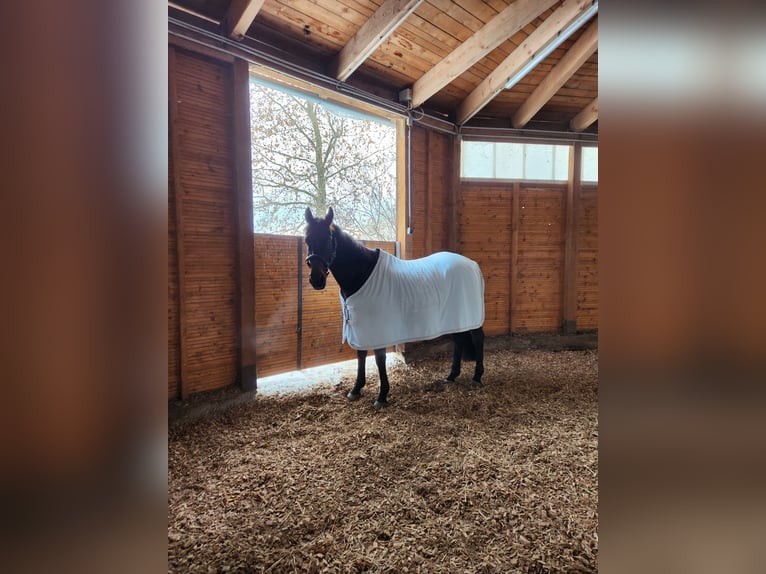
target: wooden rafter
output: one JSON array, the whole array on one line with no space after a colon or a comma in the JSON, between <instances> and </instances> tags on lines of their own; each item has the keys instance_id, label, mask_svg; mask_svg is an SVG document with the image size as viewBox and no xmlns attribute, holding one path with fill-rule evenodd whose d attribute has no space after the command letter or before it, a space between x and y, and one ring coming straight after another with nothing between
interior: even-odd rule
<instances>
[{"instance_id":1,"label":"wooden rafter","mask_svg":"<svg viewBox=\"0 0 766 574\"><path fill-rule=\"evenodd\" d=\"M598 98L595 98L572 119L570 123L570 129L576 132L580 132L584 130L598 119Z\"/></svg>"},{"instance_id":2,"label":"wooden rafter","mask_svg":"<svg viewBox=\"0 0 766 574\"><path fill-rule=\"evenodd\" d=\"M596 50L598 46L598 20L596 20L586 30L559 62L541 82L533 92L515 113L511 121L512 126L517 129L524 127L529 121L585 62Z\"/></svg>"},{"instance_id":3,"label":"wooden rafter","mask_svg":"<svg viewBox=\"0 0 766 574\"><path fill-rule=\"evenodd\" d=\"M463 124L470 119L493 99L505 86L509 80L525 66L537 52L548 46L561 30L566 27L579 17L592 4L591 0L567 0L558 8L541 24L494 70L489 74L459 106L456 115L456 123Z\"/></svg>"},{"instance_id":4,"label":"wooden rafter","mask_svg":"<svg viewBox=\"0 0 766 574\"><path fill-rule=\"evenodd\" d=\"M423 0L386 0L361 27L350 41L344 47L333 62L333 74L338 80L345 81L394 30L420 5Z\"/></svg>"},{"instance_id":5,"label":"wooden rafter","mask_svg":"<svg viewBox=\"0 0 766 574\"><path fill-rule=\"evenodd\" d=\"M266 0L233 0L231 3L223 21L223 26L226 34L231 37L238 40L242 39Z\"/></svg>"},{"instance_id":6,"label":"wooden rafter","mask_svg":"<svg viewBox=\"0 0 766 574\"><path fill-rule=\"evenodd\" d=\"M489 53L559 0L516 0L463 43L427 72L413 84L413 97L412 106L417 107Z\"/></svg>"}]
</instances>

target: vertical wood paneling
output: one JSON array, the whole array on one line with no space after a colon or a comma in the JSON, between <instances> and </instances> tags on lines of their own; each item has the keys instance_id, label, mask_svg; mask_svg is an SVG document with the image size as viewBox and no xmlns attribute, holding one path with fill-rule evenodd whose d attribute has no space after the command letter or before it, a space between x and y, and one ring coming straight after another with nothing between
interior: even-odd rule
<instances>
[{"instance_id":1,"label":"vertical wood paneling","mask_svg":"<svg viewBox=\"0 0 766 574\"><path fill-rule=\"evenodd\" d=\"M434 196L432 176L432 162L430 150L432 144L431 139L432 131L428 130L425 133L423 170L425 181L424 189L425 199L425 206L423 218L424 240L424 254L428 254L433 253L432 236L432 226L434 219Z\"/></svg>"},{"instance_id":2,"label":"vertical wood paneling","mask_svg":"<svg viewBox=\"0 0 766 574\"><path fill-rule=\"evenodd\" d=\"M447 235L447 251L459 252L460 228L460 214L462 189L461 182L461 138L457 137L447 137L448 153L448 166L447 166L449 182L449 198L447 204L447 209L449 213Z\"/></svg>"},{"instance_id":3,"label":"vertical wood paneling","mask_svg":"<svg viewBox=\"0 0 766 574\"><path fill-rule=\"evenodd\" d=\"M298 261L298 246L301 238L273 235L255 234L254 239L255 267L255 294L256 360L258 377L295 370L296 366L298 338L298 265L304 265L303 261Z\"/></svg>"},{"instance_id":4,"label":"vertical wood paneling","mask_svg":"<svg viewBox=\"0 0 766 574\"><path fill-rule=\"evenodd\" d=\"M400 246L400 257L404 258L408 258L409 248L409 237L406 232L407 227L409 223L408 202L408 196L407 175L409 167L406 160L407 156L407 145L409 129L403 121L398 132L396 145L398 159L396 168L397 180L396 221L397 232L396 239Z\"/></svg>"},{"instance_id":5,"label":"vertical wood paneling","mask_svg":"<svg viewBox=\"0 0 766 574\"><path fill-rule=\"evenodd\" d=\"M328 277L325 289L318 291L312 288L308 282L308 273L304 276L303 297L303 306L301 366L305 368L352 359L357 355L347 344L342 344L342 328L343 324L339 293L339 287L331 273ZM307 255L304 245L303 257Z\"/></svg>"},{"instance_id":6,"label":"vertical wood paneling","mask_svg":"<svg viewBox=\"0 0 766 574\"><path fill-rule=\"evenodd\" d=\"M182 184L177 173L177 168L180 163L178 101L176 51L173 47L168 48L169 86L169 152L173 166L172 179L168 184L173 190L173 218L175 237L174 245L175 253L174 259L176 270L174 277L175 281L175 293L177 312L177 337L178 359L176 386L177 394L183 398L189 393L183 386L184 370L188 365L188 349L183 337L185 330L186 318L185 291L184 287L185 275L185 258L184 254L185 244L185 233Z\"/></svg>"},{"instance_id":7,"label":"vertical wood paneling","mask_svg":"<svg viewBox=\"0 0 766 574\"><path fill-rule=\"evenodd\" d=\"M480 265L485 282L485 317L484 330L487 335L496 335L507 334L510 328L509 313L509 286L511 278L512 195L508 187L496 186L471 185L465 184L461 192L460 215L460 253L476 261Z\"/></svg>"},{"instance_id":8,"label":"vertical wood paneling","mask_svg":"<svg viewBox=\"0 0 766 574\"><path fill-rule=\"evenodd\" d=\"M253 228L253 202L249 83L249 64L243 60L236 60L232 67L233 109L233 122L235 177L235 198L238 242L237 251L237 282L238 320L237 325L239 352L239 382L242 390L255 390L257 386L256 375L255 318L254 247Z\"/></svg>"},{"instance_id":9,"label":"vertical wood paneling","mask_svg":"<svg viewBox=\"0 0 766 574\"><path fill-rule=\"evenodd\" d=\"M177 224L180 228L177 236L182 245L178 251L184 259L179 268L183 276L180 282L182 357L182 390L184 395L228 386L236 381L238 353L236 290L237 254L237 223L234 202L233 144L231 118L232 82L230 65L176 50L173 78L175 100L170 103L174 108L173 140L176 145L174 171L177 192L182 194Z\"/></svg>"},{"instance_id":10,"label":"vertical wood paneling","mask_svg":"<svg viewBox=\"0 0 766 574\"><path fill-rule=\"evenodd\" d=\"M174 173L172 155L172 141L168 147L169 154L168 161L168 291L168 399L177 398L180 394L180 351L179 296L179 276L178 271L176 209L174 181Z\"/></svg>"},{"instance_id":11,"label":"vertical wood paneling","mask_svg":"<svg viewBox=\"0 0 766 574\"><path fill-rule=\"evenodd\" d=\"M409 258L415 259L427 255L426 248L426 238L427 228L426 221L428 173L427 165L427 130L419 127L413 127L411 132L412 142L412 168L411 181L412 185L410 202L411 206L410 227L414 228L414 233L409 237L410 249Z\"/></svg>"},{"instance_id":12,"label":"vertical wood paneling","mask_svg":"<svg viewBox=\"0 0 766 574\"><path fill-rule=\"evenodd\" d=\"M577 265L577 213L580 201L580 188L582 153L582 148L581 144L575 144L569 155L569 178L566 189L565 224L565 237L563 293L563 321L562 328L564 333L571 334L577 331L577 280L578 276Z\"/></svg>"},{"instance_id":13,"label":"vertical wood paneling","mask_svg":"<svg viewBox=\"0 0 766 574\"><path fill-rule=\"evenodd\" d=\"M577 285L577 325L579 330L590 330L598 328L598 231L597 188L593 186L582 186L577 215L578 224L577 255L578 268Z\"/></svg>"},{"instance_id":14,"label":"vertical wood paneling","mask_svg":"<svg viewBox=\"0 0 766 574\"><path fill-rule=\"evenodd\" d=\"M432 130L429 145L429 193L431 198L430 221L429 227L431 252L449 250L449 221L451 202L449 191L450 187L449 177L451 176L450 167L450 161L452 157L452 152L449 144L452 137Z\"/></svg>"},{"instance_id":15,"label":"vertical wood paneling","mask_svg":"<svg viewBox=\"0 0 766 574\"><path fill-rule=\"evenodd\" d=\"M452 164L454 157L451 141L452 136L414 126L412 133L412 210L411 225L416 232L410 237L411 250L408 258L420 258L439 251L449 250L450 246L452 202L451 191Z\"/></svg>"},{"instance_id":16,"label":"vertical wood paneling","mask_svg":"<svg viewBox=\"0 0 766 574\"><path fill-rule=\"evenodd\" d=\"M514 295L513 324L512 329L516 332L542 332L559 330L562 318L563 269L566 201L564 186L529 187L522 184L520 197L518 259L518 293Z\"/></svg>"},{"instance_id":17,"label":"vertical wood paneling","mask_svg":"<svg viewBox=\"0 0 766 574\"><path fill-rule=\"evenodd\" d=\"M520 291L519 284L520 279L518 273L520 222L520 203L521 189L519 181L513 184L512 199L512 207L511 214L512 220L511 257L511 262L509 303L510 325L510 331L514 332L516 322L514 316L517 305L515 302L518 297Z\"/></svg>"},{"instance_id":18,"label":"vertical wood paneling","mask_svg":"<svg viewBox=\"0 0 766 574\"><path fill-rule=\"evenodd\" d=\"M485 301L487 312L485 331L490 334L560 331L563 319L565 290L564 277L567 205L567 184L547 184L462 181L459 194L459 252L480 262L487 282ZM597 187L592 185L573 186L574 224L575 238L573 245L576 272L577 330L598 329L598 244ZM500 317L503 311L511 318L506 324ZM497 281L500 274L508 280Z\"/></svg>"}]
</instances>

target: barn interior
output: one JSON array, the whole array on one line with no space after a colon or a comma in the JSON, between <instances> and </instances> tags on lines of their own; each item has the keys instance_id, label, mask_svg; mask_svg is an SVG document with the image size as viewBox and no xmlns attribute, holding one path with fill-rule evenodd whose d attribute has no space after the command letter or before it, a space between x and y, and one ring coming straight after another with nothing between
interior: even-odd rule
<instances>
[{"instance_id":1,"label":"barn interior","mask_svg":"<svg viewBox=\"0 0 766 574\"><path fill-rule=\"evenodd\" d=\"M171 423L169 439L169 571L327 572L588 572L597 570L598 174L598 0L174 0L168 3L168 400ZM395 236L364 241L407 260L453 250L478 262L484 276L487 371L482 389L459 380L455 389L441 384L449 353L444 339L392 347L404 360L391 366L392 406L377 413L367 401L345 403L350 378L336 372L325 385L305 395L266 398L258 393L259 379L355 358L355 352L341 342L341 307L332 276L323 292L308 288L302 236L254 231L254 206L253 128L263 120L251 102L253 81L265 82L325 103L384 118L396 132ZM563 151L556 178L508 176L501 157L490 175L470 173L465 155L478 143L496 151L508 146L549 146Z\"/></svg>"}]
</instances>

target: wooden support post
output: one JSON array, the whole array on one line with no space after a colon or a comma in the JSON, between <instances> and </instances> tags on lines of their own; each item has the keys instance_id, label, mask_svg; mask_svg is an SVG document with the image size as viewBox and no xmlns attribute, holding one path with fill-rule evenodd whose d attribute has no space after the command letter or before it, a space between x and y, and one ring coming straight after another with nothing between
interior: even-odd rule
<instances>
[{"instance_id":1,"label":"wooden support post","mask_svg":"<svg viewBox=\"0 0 766 574\"><path fill-rule=\"evenodd\" d=\"M409 140L412 136L412 126L408 126L404 120L400 120L397 141L397 156L400 158L397 163L397 239L400 244L400 259L411 259L411 240L406 228L411 225L409 209L410 191L407 183L410 179L408 175L411 168L407 153Z\"/></svg>"},{"instance_id":2,"label":"wooden support post","mask_svg":"<svg viewBox=\"0 0 766 574\"><path fill-rule=\"evenodd\" d=\"M297 253L297 283L298 287L297 292L297 334L296 357L296 370L301 370L303 361L302 353L303 335L302 337L303 323L303 310L304 264L304 243L302 237L296 237Z\"/></svg>"},{"instance_id":3,"label":"wooden support post","mask_svg":"<svg viewBox=\"0 0 766 574\"><path fill-rule=\"evenodd\" d=\"M425 252L422 256L433 254L433 228L432 224L433 210L433 178L431 172L432 168L431 161L431 147L432 141L430 129L425 129L425 153L423 169L425 181L425 214L423 223L424 231L424 248Z\"/></svg>"},{"instance_id":4,"label":"wooden support post","mask_svg":"<svg viewBox=\"0 0 766 574\"><path fill-rule=\"evenodd\" d=\"M577 298L577 223L576 213L579 203L580 189L582 150L582 144L575 142L569 161L569 176L567 188L566 207L564 264L563 299L563 316L562 331L566 334L576 334Z\"/></svg>"},{"instance_id":5,"label":"wooden support post","mask_svg":"<svg viewBox=\"0 0 766 574\"><path fill-rule=\"evenodd\" d=\"M408 218L408 206L407 172L410 168L407 159L407 138L410 137L409 131L411 128L406 125L406 121L402 119L398 120L397 137L397 185L396 218L396 236L398 244L398 257L402 259L409 259L410 239L406 232L406 229L409 223ZM400 353L406 353L406 348L405 344L396 345L396 351Z\"/></svg>"},{"instance_id":6,"label":"wooden support post","mask_svg":"<svg viewBox=\"0 0 766 574\"><path fill-rule=\"evenodd\" d=\"M449 215L447 244L448 250L453 252L458 253L460 249L460 209L462 189L461 182L461 143L462 139L460 135L451 136L452 157L451 168L448 174L449 180L448 185L449 195L451 202Z\"/></svg>"},{"instance_id":7,"label":"wooden support post","mask_svg":"<svg viewBox=\"0 0 766 574\"><path fill-rule=\"evenodd\" d=\"M512 221L511 259L510 272L509 316L509 334L514 333L514 322L515 302L518 298L519 284L519 275L518 271L519 251L520 221L520 182L514 182L512 194L512 211L511 215Z\"/></svg>"},{"instance_id":8,"label":"wooden support post","mask_svg":"<svg viewBox=\"0 0 766 574\"><path fill-rule=\"evenodd\" d=\"M180 355L180 392L182 400L189 396L187 379L189 364L188 329L186 310L186 258L185 254L186 234L185 212L184 207L185 195L180 175L181 171L179 143L178 108L176 50L174 46L168 46L169 107L169 135L174 172L173 191L175 198L176 236L178 271L178 279Z\"/></svg>"},{"instance_id":9,"label":"wooden support post","mask_svg":"<svg viewBox=\"0 0 766 574\"><path fill-rule=\"evenodd\" d=\"M239 354L238 377L241 388L245 391L255 390L257 386L256 363L255 296L252 173L250 121L249 66L246 61L239 59L233 63L233 121L235 176L235 191L238 231L238 263L237 294L239 305Z\"/></svg>"}]
</instances>

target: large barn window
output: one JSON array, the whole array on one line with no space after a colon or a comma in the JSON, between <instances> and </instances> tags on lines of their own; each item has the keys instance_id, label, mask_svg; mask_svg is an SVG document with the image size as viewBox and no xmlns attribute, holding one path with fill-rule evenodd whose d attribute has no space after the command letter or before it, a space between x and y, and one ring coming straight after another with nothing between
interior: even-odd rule
<instances>
[{"instance_id":1,"label":"large barn window","mask_svg":"<svg viewBox=\"0 0 766 574\"><path fill-rule=\"evenodd\" d=\"M598 147L582 147L581 180L585 182L598 182Z\"/></svg>"},{"instance_id":2,"label":"large barn window","mask_svg":"<svg viewBox=\"0 0 766 574\"><path fill-rule=\"evenodd\" d=\"M254 232L293 235L300 234L304 225L304 211L308 205L316 215L324 215L331 205L342 217L344 229L360 239L391 241L396 240L397 154L397 126L394 120L374 115L251 76L250 89L254 216Z\"/></svg>"},{"instance_id":3,"label":"large barn window","mask_svg":"<svg viewBox=\"0 0 766 574\"><path fill-rule=\"evenodd\" d=\"M465 178L509 179L555 181L567 181L568 171L570 147L565 145L555 145L497 142L463 141L461 153L461 175Z\"/></svg>"}]
</instances>

